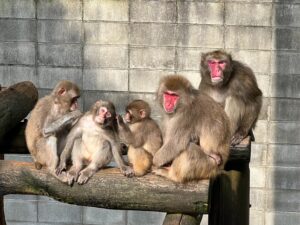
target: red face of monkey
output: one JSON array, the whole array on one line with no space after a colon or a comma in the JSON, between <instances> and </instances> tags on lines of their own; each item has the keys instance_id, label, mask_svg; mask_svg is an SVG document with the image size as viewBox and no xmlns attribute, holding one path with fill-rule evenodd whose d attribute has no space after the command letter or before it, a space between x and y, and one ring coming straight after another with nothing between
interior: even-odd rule
<instances>
[{"instance_id":1,"label":"red face of monkey","mask_svg":"<svg viewBox=\"0 0 300 225\"><path fill-rule=\"evenodd\" d=\"M219 83L223 81L224 77L223 72L224 71L227 64L228 63L224 60L214 59L211 59L207 60L208 67L210 71L211 80L213 84L215 83Z\"/></svg>"},{"instance_id":2,"label":"red face of monkey","mask_svg":"<svg viewBox=\"0 0 300 225\"><path fill-rule=\"evenodd\" d=\"M112 103L110 102L99 100L93 105L92 110L93 118L94 120L97 124L106 126L112 124L114 120L115 114L115 109Z\"/></svg>"},{"instance_id":3,"label":"red face of monkey","mask_svg":"<svg viewBox=\"0 0 300 225\"><path fill-rule=\"evenodd\" d=\"M166 113L174 113L179 99L179 95L176 94L176 92L173 92L168 90L163 93L163 106Z\"/></svg>"}]
</instances>

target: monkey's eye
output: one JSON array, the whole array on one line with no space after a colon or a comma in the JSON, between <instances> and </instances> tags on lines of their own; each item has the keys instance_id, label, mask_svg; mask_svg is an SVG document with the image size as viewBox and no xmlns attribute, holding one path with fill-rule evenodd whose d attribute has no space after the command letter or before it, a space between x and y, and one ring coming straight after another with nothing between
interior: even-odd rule
<instances>
[{"instance_id":1,"label":"monkey's eye","mask_svg":"<svg viewBox=\"0 0 300 225\"><path fill-rule=\"evenodd\" d=\"M80 96L75 96L77 97L73 97L71 101L72 103L72 104L76 102L77 102L77 101Z\"/></svg>"},{"instance_id":2,"label":"monkey's eye","mask_svg":"<svg viewBox=\"0 0 300 225\"><path fill-rule=\"evenodd\" d=\"M226 64L226 61L222 60L218 62L218 63L222 65Z\"/></svg>"},{"instance_id":3,"label":"monkey's eye","mask_svg":"<svg viewBox=\"0 0 300 225\"><path fill-rule=\"evenodd\" d=\"M208 60L208 64L216 64L216 61L214 60Z\"/></svg>"}]
</instances>

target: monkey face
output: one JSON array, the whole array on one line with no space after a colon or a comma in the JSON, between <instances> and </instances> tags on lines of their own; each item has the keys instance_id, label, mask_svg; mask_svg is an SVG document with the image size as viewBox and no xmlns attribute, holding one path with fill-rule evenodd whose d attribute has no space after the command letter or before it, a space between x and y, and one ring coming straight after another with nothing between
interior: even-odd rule
<instances>
[{"instance_id":1,"label":"monkey face","mask_svg":"<svg viewBox=\"0 0 300 225\"><path fill-rule=\"evenodd\" d=\"M91 110L93 117L94 122L102 126L102 127L106 127L112 124L115 119L116 114L115 113L115 109L112 103L111 102L101 101L102 100L98 101L93 105Z\"/></svg>"},{"instance_id":2,"label":"monkey face","mask_svg":"<svg viewBox=\"0 0 300 225\"><path fill-rule=\"evenodd\" d=\"M175 112L178 103L179 97L179 95L175 92L167 90L163 94L163 106L166 113L170 114Z\"/></svg>"},{"instance_id":3,"label":"monkey face","mask_svg":"<svg viewBox=\"0 0 300 225\"><path fill-rule=\"evenodd\" d=\"M207 60L208 67L210 71L211 81L214 85L215 84L222 82L224 78L223 73L224 70L227 64L228 63L224 60L212 59L208 59L210 60Z\"/></svg>"}]
</instances>

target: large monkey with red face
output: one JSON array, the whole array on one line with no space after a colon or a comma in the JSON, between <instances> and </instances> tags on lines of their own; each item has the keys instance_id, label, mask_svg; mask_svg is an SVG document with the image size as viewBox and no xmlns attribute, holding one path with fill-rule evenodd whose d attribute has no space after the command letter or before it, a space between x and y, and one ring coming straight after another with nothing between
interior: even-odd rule
<instances>
[{"instance_id":1,"label":"large monkey with red face","mask_svg":"<svg viewBox=\"0 0 300 225\"><path fill-rule=\"evenodd\" d=\"M257 120L262 104L262 93L257 84L253 71L248 67L238 61L232 60L231 55L223 51L218 50L202 54L201 63L201 75L202 79L199 87L200 91L212 97L217 102L223 106L230 120L231 125L231 129L233 133L231 143L233 145L239 144L243 138L247 136L249 132L254 126Z\"/></svg>"},{"instance_id":2,"label":"large monkey with red face","mask_svg":"<svg viewBox=\"0 0 300 225\"><path fill-rule=\"evenodd\" d=\"M67 177L62 174L58 176L54 173L59 161L59 156L64 146L67 135L73 124L72 123L76 118L68 116L78 109L77 99L80 97L80 91L77 85L67 80L64 80L59 82L53 90L51 94L40 99L32 111L25 130L25 134L27 145L35 163L36 168L39 169L43 166L46 166L50 173L52 174L65 183ZM52 129L53 123L63 118L66 119ZM70 123L64 123L67 121L72 122Z\"/></svg>"},{"instance_id":3,"label":"large monkey with red face","mask_svg":"<svg viewBox=\"0 0 300 225\"><path fill-rule=\"evenodd\" d=\"M230 136L230 132L229 119L221 106L208 96L199 93L186 78L176 75L171 75L163 78L160 82L157 94L157 98L164 111L164 116L162 125L163 129L163 145L154 156L153 161L154 165L160 167L172 162L170 168L160 168L153 171L158 175L164 176L176 182L184 182L215 177L223 167L227 160L229 154Z\"/></svg>"}]
</instances>

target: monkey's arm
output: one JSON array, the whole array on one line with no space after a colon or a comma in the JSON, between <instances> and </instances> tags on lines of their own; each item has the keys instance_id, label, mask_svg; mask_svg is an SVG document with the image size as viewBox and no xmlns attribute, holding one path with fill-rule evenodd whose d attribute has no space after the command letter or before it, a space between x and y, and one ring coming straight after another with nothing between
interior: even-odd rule
<instances>
[{"instance_id":1,"label":"monkey's arm","mask_svg":"<svg viewBox=\"0 0 300 225\"><path fill-rule=\"evenodd\" d=\"M82 130L80 126L78 125L76 125L70 132L67 137L66 144L60 156L60 161L59 165L56 169L56 174L61 174L63 170L67 169L66 168L66 164L67 160L71 157L71 155L75 140L82 137Z\"/></svg>"},{"instance_id":2,"label":"monkey's arm","mask_svg":"<svg viewBox=\"0 0 300 225\"><path fill-rule=\"evenodd\" d=\"M136 148L142 146L144 142L143 138L143 134L140 132L138 132L135 134L131 131L127 124L124 123L123 118L119 115L118 114L117 119L120 139L126 143L126 144L131 145Z\"/></svg>"},{"instance_id":3,"label":"monkey's arm","mask_svg":"<svg viewBox=\"0 0 300 225\"><path fill-rule=\"evenodd\" d=\"M79 110L75 110L75 111L69 113L63 116L51 123L46 122L46 123L43 130L43 135L46 136L44 137L49 136L65 128L66 126L73 125L76 123L82 114Z\"/></svg>"},{"instance_id":4,"label":"monkey's arm","mask_svg":"<svg viewBox=\"0 0 300 225\"><path fill-rule=\"evenodd\" d=\"M113 141L115 140L111 141L111 147L114 159L121 171L124 175L130 177L134 175L134 173L133 169L129 166L126 165L121 155L120 148L121 150L120 145L118 141Z\"/></svg>"}]
</instances>

